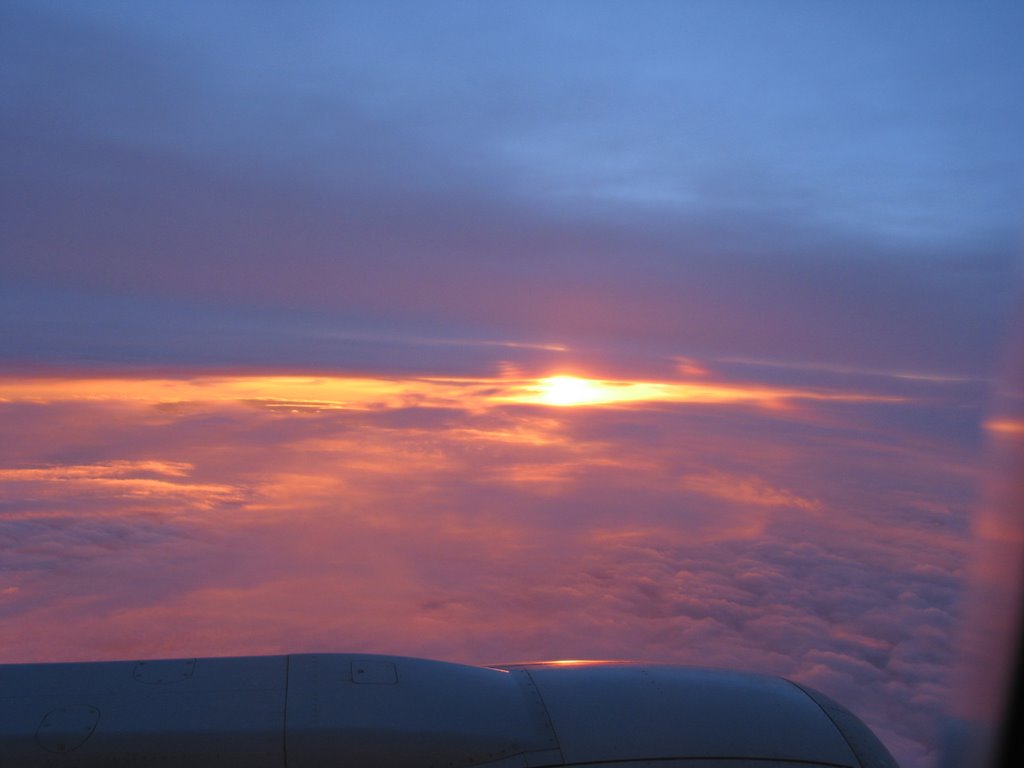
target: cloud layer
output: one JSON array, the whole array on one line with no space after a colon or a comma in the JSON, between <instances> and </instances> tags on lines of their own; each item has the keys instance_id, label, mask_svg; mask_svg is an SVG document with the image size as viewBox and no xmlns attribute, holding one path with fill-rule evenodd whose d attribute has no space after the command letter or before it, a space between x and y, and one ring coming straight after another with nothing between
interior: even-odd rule
<instances>
[{"instance_id":1,"label":"cloud layer","mask_svg":"<svg viewBox=\"0 0 1024 768\"><path fill-rule=\"evenodd\" d=\"M968 513L977 468L947 401L959 385L919 381L917 395L892 402L816 398L779 408L717 401L655 401L570 407L508 402L500 385L444 383L464 397L409 397L426 381L393 381L406 397L326 406L321 398L281 397L282 380L250 375L216 380L80 379L4 379L2 411L11 438L0 451L2 564L0 644L6 661L359 650L428 656L480 663L549 658L641 658L740 668L787 675L833 694L867 718L906 765L922 765L935 748L934 726L948 699ZM319 387L343 392L347 381L339 376Z\"/></svg>"}]
</instances>

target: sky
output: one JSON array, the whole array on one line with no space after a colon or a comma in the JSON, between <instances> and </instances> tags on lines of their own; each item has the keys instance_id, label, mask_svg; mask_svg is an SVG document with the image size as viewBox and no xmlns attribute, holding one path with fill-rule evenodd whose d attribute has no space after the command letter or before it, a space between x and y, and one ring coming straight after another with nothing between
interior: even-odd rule
<instances>
[{"instance_id":1,"label":"sky","mask_svg":"<svg viewBox=\"0 0 1024 768\"><path fill-rule=\"evenodd\" d=\"M933 765L951 703L979 541L1015 541L1012 520L988 524L1005 493L986 471L1019 458L1024 422L1011 354L1020 344L1024 105L1023 9L1013 2L458 2L428 3L12 2L0 6L0 610L0 662L346 651L397 653L481 664L548 658L634 658L745 669L789 676L831 694L868 720L905 768Z\"/></svg>"}]
</instances>

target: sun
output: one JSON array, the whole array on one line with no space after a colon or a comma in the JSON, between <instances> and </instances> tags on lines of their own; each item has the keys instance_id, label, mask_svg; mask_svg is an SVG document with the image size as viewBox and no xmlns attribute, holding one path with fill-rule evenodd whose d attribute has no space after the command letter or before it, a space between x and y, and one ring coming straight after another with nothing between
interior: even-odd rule
<instances>
[{"instance_id":1,"label":"sun","mask_svg":"<svg viewBox=\"0 0 1024 768\"><path fill-rule=\"evenodd\" d=\"M548 405L567 406L591 404L601 402L606 399L602 388L598 382L567 375L559 375L540 380L540 401Z\"/></svg>"}]
</instances>

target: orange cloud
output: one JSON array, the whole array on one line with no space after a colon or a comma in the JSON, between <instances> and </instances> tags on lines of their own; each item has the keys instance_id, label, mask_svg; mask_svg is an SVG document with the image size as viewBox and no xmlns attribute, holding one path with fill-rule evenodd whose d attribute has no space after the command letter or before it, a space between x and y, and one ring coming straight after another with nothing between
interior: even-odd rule
<instances>
[{"instance_id":1,"label":"orange cloud","mask_svg":"<svg viewBox=\"0 0 1024 768\"><path fill-rule=\"evenodd\" d=\"M183 462L119 460L105 463L0 469L0 488L5 489L5 495L15 497L28 495L46 499L75 498L87 494L143 500L150 499L174 499L200 509L208 508L216 504L239 501L245 497L240 489L226 484L188 482L188 477L193 465Z\"/></svg>"},{"instance_id":2,"label":"orange cloud","mask_svg":"<svg viewBox=\"0 0 1024 768\"><path fill-rule=\"evenodd\" d=\"M996 418L984 422L985 429L998 436L1007 437L1019 437L1024 436L1024 420L1008 418Z\"/></svg>"},{"instance_id":3,"label":"orange cloud","mask_svg":"<svg viewBox=\"0 0 1024 768\"><path fill-rule=\"evenodd\" d=\"M170 404L189 402L240 402L283 411L374 410L416 407L445 407L477 410L512 404L560 406L635 406L660 403L697 404L746 404L777 409L792 401L904 403L907 398L821 389L744 384L598 379L561 375L537 379L485 378L379 378L348 376L200 376L184 379L152 378L82 378L60 379L8 377L0 380L0 397L6 402L116 401L129 403Z\"/></svg>"}]
</instances>

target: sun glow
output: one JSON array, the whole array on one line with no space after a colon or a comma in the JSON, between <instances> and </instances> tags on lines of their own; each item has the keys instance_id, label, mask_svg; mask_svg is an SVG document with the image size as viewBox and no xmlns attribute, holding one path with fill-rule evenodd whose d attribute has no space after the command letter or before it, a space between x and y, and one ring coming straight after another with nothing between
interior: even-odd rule
<instances>
[{"instance_id":1,"label":"sun glow","mask_svg":"<svg viewBox=\"0 0 1024 768\"><path fill-rule=\"evenodd\" d=\"M685 399L687 394L699 394L688 390L687 386L665 382L587 379L568 375L559 375L535 380L535 383L526 387L520 401L537 403L552 406L579 406L661 402Z\"/></svg>"},{"instance_id":2,"label":"sun glow","mask_svg":"<svg viewBox=\"0 0 1024 768\"><path fill-rule=\"evenodd\" d=\"M562 407L599 406L638 407L653 403L722 404L747 404L768 409L784 408L794 401L903 402L905 398L865 393L768 386L743 382L643 381L620 379L591 379L562 374L543 378L480 378L380 377L333 375L286 376L280 375L200 375L175 379L141 376L44 378L0 376L0 403L111 402L169 408L230 402L298 416L333 411L376 411L417 407L458 408L475 411L516 404ZM1015 422L993 422L990 429L1013 433Z\"/></svg>"},{"instance_id":3,"label":"sun glow","mask_svg":"<svg viewBox=\"0 0 1024 768\"><path fill-rule=\"evenodd\" d=\"M541 401L549 405L564 406L591 404L606 401L604 390L600 382L564 375L559 375L540 380Z\"/></svg>"}]
</instances>

